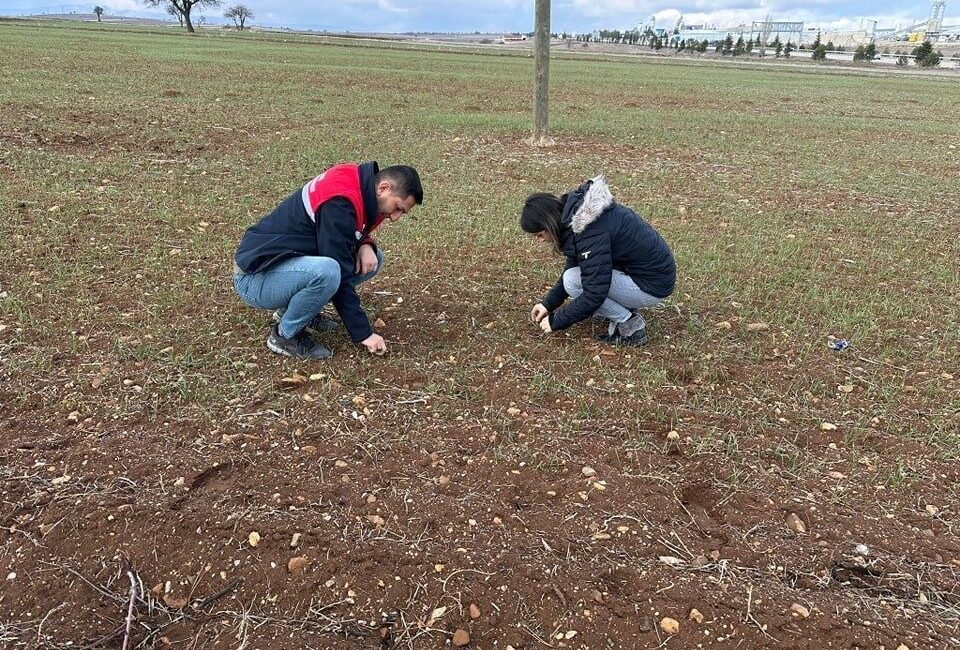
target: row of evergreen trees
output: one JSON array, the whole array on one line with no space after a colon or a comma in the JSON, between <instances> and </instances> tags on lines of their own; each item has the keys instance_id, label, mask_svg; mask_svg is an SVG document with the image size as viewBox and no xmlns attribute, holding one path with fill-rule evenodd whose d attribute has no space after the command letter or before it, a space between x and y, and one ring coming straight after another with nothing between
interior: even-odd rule
<instances>
[{"instance_id":1,"label":"row of evergreen trees","mask_svg":"<svg viewBox=\"0 0 960 650\"><path fill-rule=\"evenodd\" d=\"M647 29L644 33L636 30L624 32L617 30L599 30L597 37L589 34L576 34L576 40L586 42L594 41L599 42L647 45L657 50L667 47L681 51L700 52L706 52L710 44L708 40L697 41L693 40L689 42L683 39L670 46L668 38L659 36L652 29ZM755 41L752 37L745 42L741 36L734 42L731 35L727 35L725 40L716 42L716 52L735 56L750 52L760 47L760 38ZM783 56L789 57L790 53L796 49L792 42L782 43L778 35L769 45L777 57ZM567 35L563 33L562 38L566 39Z\"/></svg>"},{"instance_id":2,"label":"row of evergreen trees","mask_svg":"<svg viewBox=\"0 0 960 650\"><path fill-rule=\"evenodd\" d=\"M610 30L600 30L598 34L600 42L647 45L657 51L667 46L676 50L702 53L707 51L710 43L706 40L681 40L671 45L668 37L658 36L653 30L648 28L643 33L636 29L630 31ZM761 46L759 37L755 41L752 37L745 41L741 35L735 42L729 33L724 40L715 42L715 53L736 56L752 52ZM942 59L942 52L934 51L930 42L925 42L910 52L920 67L937 67ZM835 47L833 42L822 43L820 32L810 47L813 61L824 61L828 51L844 51L843 46ZM874 42L856 47L853 58L855 62L873 62L877 56L877 51ZM775 56L787 58L797 49L791 41L783 43L777 34L768 47L773 50ZM576 35L577 41L588 41L597 40L591 34ZM907 65L908 59L905 55L901 55L896 62L900 65ZM567 38L567 34L563 34L563 38ZM675 30L674 35L679 33Z\"/></svg>"},{"instance_id":3,"label":"row of evergreen trees","mask_svg":"<svg viewBox=\"0 0 960 650\"><path fill-rule=\"evenodd\" d=\"M934 52L932 44L928 41L924 41L921 45L915 48L911 53L920 67L935 67L939 65L943 57L940 50Z\"/></svg>"},{"instance_id":4,"label":"row of evergreen trees","mask_svg":"<svg viewBox=\"0 0 960 650\"><path fill-rule=\"evenodd\" d=\"M745 42L741 36L735 42L729 33L724 40L716 42L715 47L715 52L726 55L738 56L747 53L753 52L754 49L762 46L759 38L755 41L751 38ZM788 57L796 48L793 43L788 41L785 45L777 35L774 40L767 45L772 49L776 57Z\"/></svg>"},{"instance_id":5,"label":"row of evergreen trees","mask_svg":"<svg viewBox=\"0 0 960 650\"><path fill-rule=\"evenodd\" d=\"M877 57L876 45L872 42L865 46L863 45L858 46L855 51L853 60L856 62L871 62Z\"/></svg>"}]
</instances>

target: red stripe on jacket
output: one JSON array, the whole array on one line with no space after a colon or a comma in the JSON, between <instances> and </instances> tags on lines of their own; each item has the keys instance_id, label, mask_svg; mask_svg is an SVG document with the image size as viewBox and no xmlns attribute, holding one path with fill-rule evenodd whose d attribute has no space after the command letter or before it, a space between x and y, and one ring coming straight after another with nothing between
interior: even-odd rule
<instances>
[{"instance_id":1,"label":"red stripe on jacket","mask_svg":"<svg viewBox=\"0 0 960 650\"><path fill-rule=\"evenodd\" d=\"M366 239L365 235L377 228L383 219L377 214L371 225L367 229L367 220L360 182L359 164L341 164L332 167L312 180L303 187L301 193L304 207L312 221L316 222L316 214L322 204L333 198L339 197L346 198L354 208L356 221L357 240Z\"/></svg>"}]
</instances>

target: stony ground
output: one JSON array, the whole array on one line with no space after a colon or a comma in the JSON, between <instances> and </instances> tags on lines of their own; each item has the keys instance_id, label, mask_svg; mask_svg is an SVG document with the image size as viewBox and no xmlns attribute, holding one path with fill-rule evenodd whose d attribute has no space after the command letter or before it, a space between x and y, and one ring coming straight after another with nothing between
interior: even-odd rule
<instances>
[{"instance_id":1,"label":"stony ground","mask_svg":"<svg viewBox=\"0 0 960 650\"><path fill-rule=\"evenodd\" d=\"M0 646L14 648L539 648L939 648L960 646L958 495L960 245L955 83L568 60L553 69L556 146L534 151L525 143L529 62L521 58L324 46L308 41L234 37L182 38L135 29L2 26L0 30L0 252ZM311 174L338 160L372 158L418 165L427 185L427 204L381 235L388 267L362 294L392 350L384 359L363 354L338 331L323 336L336 355L329 363L303 364L276 358L262 346L270 317L242 307L229 286L230 255L243 229ZM681 268L676 296L650 316L651 344L643 349L612 349L593 342L599 323L545 338L525 320L530 307L560 271L561 261L517 233L516 210L530 190L562 190L604 170L617 197L642 211L672 243ZM929 120L901 119L922 106Z\"/></svg>"}]
</instances>

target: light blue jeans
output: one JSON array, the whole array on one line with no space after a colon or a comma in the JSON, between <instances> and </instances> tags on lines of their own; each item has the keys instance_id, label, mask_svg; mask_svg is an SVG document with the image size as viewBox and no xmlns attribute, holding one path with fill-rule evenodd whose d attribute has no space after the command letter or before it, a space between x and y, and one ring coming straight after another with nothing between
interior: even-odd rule
<instances>
[{"instance_id":1,"label":"light blue jeans","mask_svg":"<svg viewBox=\"0 0 960 650\"><path fill-rule=\"evenodd\" d=\"M607 297L598 309L593 315L596 318L609 320L614 323L622 323L628 320L633 314L633 310L652 308L664 300L648 294L643 291L635 284L630 276L618 270L613 270L610 288ZM570 297L575 299L583 293L581 278L581 271L579 267L573 267L563 272L563 281L565 290Z\"/></svg>"},{"instance_id":2,"label":"light blue jeans","mask_svg":"<svg viewBox=\"0 0 960 650\"><path fill-rule=\"evenodd\" d=\"M307 327L315 316L320 313L341 286L341 270L337 261L329 257L297 256L285 260L261 272L234 274L234 285L236 292L245 303L254 308L271 310L284 309L278 328L281 337L291 338ZM352 277L349 281L353 287L374 277L384 265L383 253L377 248L377 266L375 270L366 274Z\"/></svg>"}]
</instances>

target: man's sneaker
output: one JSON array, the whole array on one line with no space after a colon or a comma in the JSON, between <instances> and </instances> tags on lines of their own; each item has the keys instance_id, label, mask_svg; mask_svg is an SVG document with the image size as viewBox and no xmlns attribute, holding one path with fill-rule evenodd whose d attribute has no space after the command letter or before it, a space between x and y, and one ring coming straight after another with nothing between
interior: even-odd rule
<instances>
[{"instance_id":1,"label":"man's sneaker","mask_svg":"<svg viewBox=\"0 0 960 650\"><path fill-rule=\"evenodd\" d=\"M316 334L320 334L337 330L341 327L340 323L324 316L322 312L314 317L305 329ZM277 309L273 313L273 319L275 323L279 323L283 316L284 310Z\"/></svg>"},{"instance_id":2,"label":"man's sneaker","mask_svg":"<svg viewBox=\"0 0 960 650\"><path fill-rule=\"evenodd\" d=\"M322 360L332 356L332 352L324 346L313 340L306 331L302 331L290 339L279 335L278 324L273 324L267 342L267 348L276 353L300 359Z\"/></svg>"}]
</instances>

